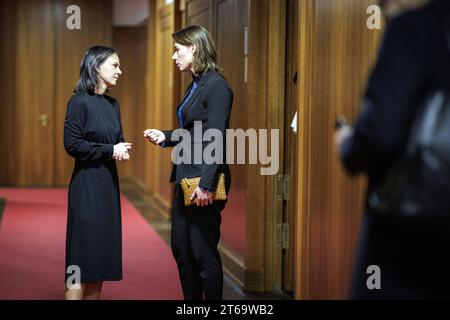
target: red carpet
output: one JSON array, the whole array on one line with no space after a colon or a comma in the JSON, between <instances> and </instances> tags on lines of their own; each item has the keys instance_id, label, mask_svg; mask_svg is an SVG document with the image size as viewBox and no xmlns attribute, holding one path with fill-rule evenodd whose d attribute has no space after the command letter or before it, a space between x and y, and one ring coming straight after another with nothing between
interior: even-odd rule
<instances>
[{"instance_id":1,"label":"red carpet","mask_svg":"<svg viewBox=\"0 0 450 320\"><path fill-rule=\"evenodd\" d=\"M36 299L40 300L53 299L64 299L65 238L67 211L67 189L22 189L18 188L8 189L0 188L0 196L7 199L2 221L0 227L0 299ZM177 270L170 249L125 197L122 197L123 259L123 280L116 282L104 282L102 300L117 299L182 299L181 287L179 283Z\"/></svg>"}]
</instances>

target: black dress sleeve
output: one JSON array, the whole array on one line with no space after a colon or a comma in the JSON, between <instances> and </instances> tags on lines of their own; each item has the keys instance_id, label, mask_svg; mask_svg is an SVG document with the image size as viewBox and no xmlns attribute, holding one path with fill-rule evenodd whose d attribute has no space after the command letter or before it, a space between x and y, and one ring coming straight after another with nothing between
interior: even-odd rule
<instances>
[{"instance_id":1,"label":"black dress sleeve","mask_svg":"<svg viewBox=\"0 0 450 320\"><path fill-rule=\"evenodd\" d=\"M85 104L81 96L74 95L69 101L64 125L64 146L67 153L75 159L85 161L100 160L111 159L113 153L114 145L112 144L105 144L88 141L85 138L83 134L83 126L85 122L86 116Z\"/></svg>"}]
</instances>

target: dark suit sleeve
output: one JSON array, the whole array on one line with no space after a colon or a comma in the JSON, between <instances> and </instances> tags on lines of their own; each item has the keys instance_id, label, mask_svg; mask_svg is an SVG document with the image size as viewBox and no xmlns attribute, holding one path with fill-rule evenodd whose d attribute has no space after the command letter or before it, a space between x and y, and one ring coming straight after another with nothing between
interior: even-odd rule
<instances>
[{"instance_id":1,"label":"dark suit sleeve","mask_svg":"<svg viewBox=\"0 0 450 320\"><path fill-rule=\"evenodd\" d=\"M209 127L210 128L218 129L222 134L224 143L225 145L226 137L226 129L228 128L231 108L233 99L233 94L227 83L224 79L219 79L212 84L206 100L207 106L207 112ZM199 184L202 188L210 190L215 190L217 185L218 171L222 164L205 164L202 166L201 179ZM223 148L224 156L226 153L226 146L224 145ZM214 141L210 142L214 144Z\"/></svg>"},{"instance_id":2,"label":"dark suit sleeve","mask_svg":"<svg viewBox=\"0 0 450 320\"><path fill-rule=\"evenodd\" d=\"M429 29L423 26L431 23L419 23L414 17L406 15L392 20L389 24L383 39L376 65L369 80L363 103L363 109L356 122L354 134L342 144L341 155L344 165L350 173L369 171L377 166L389 163L406 142L415 110L414 109L420 94L431 68L433 45L427 41Z\"/></svg>"},{"instance_id":3,"label":"dark suit sleeve","mask_svg":"<svg viewBox=\"0 0 450 320\"><path fill-rule=\"evenodd\" d=\"M177 145L179 141L172 141L172 136L173 130L164 130L162 131L165 137L165 141L163 143L159 144L162 147L173 147Z\"/></svg>"},{"instance_id":4,"label":"dark suit sleeve","mask_svg":"<svg viewBox=\"0 0 450 320\"><path fill-rule=\"evenodd\" d=\"M64 144L66 152L71 156L79 160L86 161L105 159L111 159L113 152L113 144L106 144L91 142L84 139L82 127L85 122L86 115L85 106L83 102L83 98L78 96L73 96L68 104L65 122L64 125Z\"/></svg>"}]
</instances>

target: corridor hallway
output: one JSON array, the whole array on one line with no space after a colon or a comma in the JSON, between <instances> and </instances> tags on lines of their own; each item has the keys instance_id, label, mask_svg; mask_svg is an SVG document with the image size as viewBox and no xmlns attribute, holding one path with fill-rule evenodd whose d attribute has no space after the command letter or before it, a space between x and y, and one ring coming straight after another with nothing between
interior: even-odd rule
<instances>
[{"instance_id":1,"label":"corridor hallway","mask_svg":"<svg viewBox=\"0 0 450 320\"><path fill-rule=\"evenodd\" d=\"M0 300L64 300L64 275L67 210L67 188L0 188L0 197L5 204L0 207L0 285L1 283ZM105 282L101 298L103 300L182 300L182 293L178 278L178 272L169 247L147 223L126 198L122 196L123 245L123 269L124 277L122 281Z\"/></svg>"},{"instance_id":2,"label":"corridor hallway","mask_svg":"<svg viewBox=\"0 0 450 320\"><path fill-rule=\"evenodd\" d=\"M131 179L124 179L121 183L121 190L124 195L133 205L158 234L167 244L170 248L170 220L163 216L157 213L153 206L151 201L145 191L144 191ZM289 300L293 298L281 292L245 292L231 276L225 272L224 275L224 300Z\"/></svg>"},{"instance_id":3,"label":"corridor hallway","mask_svg":"<svg viewBox=\"0 0 450 320\"><path fill-rule=\"evenodd\" d=\"M361 101L370 72L373 68L385 26L383 17L376 17L376 0L18 0L0 2L0 59L4 61L0 75L0 147L3 152L0 170L0 188L67 188L73 172L74 159L67 154L63 141L64 125L68 102L79 77L80 62L89 46L100 45L116 48L123 74L108 94L118 101L125 140L133 143L130 161L117 163L121 192L136 209L131 216L144 222L144 230L157 236L170 254L169 239L173 186L169 181L172 165L170 149L153 146L142 135L147 128L178 129L177 107L183 99L192 77L179 71L172 58L175 51L172 33L193 24L201 25L208 30L215 44L218 64L234 95L229 126L240 137L234 136L234 152L230 167L232 181L227 203L221 215L219 250L225 272L225 299L268 299L323 300L348 298L362 214L366 181L363 177L352 179L344 172L334 145L335 120L342 113L352 123L361 109ZM238 143L244 146L243 159L238 158ZM5 210L2 224L10 218Z\"/></svg>"}]
</instances>

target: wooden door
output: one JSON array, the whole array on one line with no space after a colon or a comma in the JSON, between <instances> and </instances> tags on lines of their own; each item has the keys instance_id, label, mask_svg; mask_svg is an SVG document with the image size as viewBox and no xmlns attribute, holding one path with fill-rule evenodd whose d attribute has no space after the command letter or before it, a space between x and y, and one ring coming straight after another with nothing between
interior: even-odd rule
<instances>
[{"instance_id":1,"label":"wooden door","mask_svg":"<svg viewBox=\"0 0 450 320\"><path fill-rule=\"evenodd\" d=\"M245 130L248 128L246 65L246 54L245 37L248 24L249 0L188 0L186 3L185 26L195 24L204 26L212 36L218 56L218 63L234 94L230 123L230 128L241 128ZM229 196L229 200L225 208L221 227L222 233L220 248L224 262L225 268L231 272L235 278L243 284L244 280L244 261L246 254L246 228L247 184L248 167L244 165L231 165L231 171L232 185ZM183 93L191 79L189 75L184 75L181 87Z\"/></svg>"},{"instance_id":2,"label":"wooden door","mask_svg":"<svg viewBox=\"0 0 450 320\"><path fill-rule=\"evenodd\" d=\"M15 172L16 166L14 161L15 157L15 144L17 140L14 137L14 98L16 75L15 69L16 61L16 29L11 27L17 19L16 8L16 2L8 1L0 1L0 29L2 33L0 40L0 58L2 62L0 65L0 83L1 87L0 94L0 99L2 103L0 119L0 147L2 151L2 159L0 167L0 184L12 184L15 177Z\"/></svg>"},{"instance_id":3,"label":"wooden door","mask_svg":"<svg viewBox=\"0 0 450 320\"><path fill-rule=\"evenodd\" d=\"M214 14L213 10L214 6L214 0L186 0L186 26L193 25L200 25L204 27L214 36L213 24L213 20ZM182 97L185 91L192 79L189 73L183 73L181 79L181 95Z\"/></svg>"},{"instance_id":4,"label":"wooden door","mask_svg":"<svg viewBox=\"0 0 450 320\"><path fill-rule=\"evenodd\" d=\"M173 40L171 35L174 31L174 3L168 4L160 0L157 7L157 34L156 45L158 65L154 66L157 68L157 80L155 84L157 93L156 102L158 112L154 113L160 128L165 130L179 127L178 123L174 121L175 117L175 110L178 103L174 101L174 63L171 58L173 54L174 50ZM159 205L165 208L169 208L172 201L172 185L168 181L171 173L172 165L171 156L172 148L162 148L158 153L156 168L160 168L156 172L157 176L158 191L154 198L159 202ZM150 106L149 112L152 112L152 106Z\"/></svg>"},{"instance_id":5,"label":"wooden door","mask_svg":"<svg viewBox=\"0 0 450 320\"><path fill-rule=\"evenodd\" d=\"M1 38L2 60L6 67L1 76L1 100L6 102L2 107L1 127L5 129L1 136L1 142L2 154L5 158L0 170L0 183L5 184L28 185L48 185L53 183L54 146L53 142L54 128L53 100L54 94L54 75L53 71L54 51L54 29L53 8L51 0L35 0L23 1L1 2L2 21L6 24L2 28L2 33L7 35Z\"/></svg>"},{"instance_id":6,"label":"wooden door","mask_svg":"<svg viewBox=\"0 0 450 320\"><path fill-rule=\"evenodd\" d=\"M113 46L119 53L121 69L123 73L119 80L118 84L112 91L112 95L119 101L120 107L122 126L124 134L125 140L133 143L133 147L131 153L132 161L121 162L117 162L120 177L136 177L141 180L145 176L149 165L145 158L146 149L149 147L141 132L146 128L146 121L147 107L145 97L146 92L145 88L147 60L146 58L147 44L147 25L140 25L138 26L114 27L113 34Z\"/></svg>"},{"instance_id":7,"label":"wooden door","mask_svg":"<svg viewBox=\"0 0 450 320\"><path fill-rule=\"evenodd\" d=\"M247 83L245 66L246 54L246 32L248 25L248 16L249 0L219 0L214 3L215 7L214 22L212 28L218 56L218 61L224 75L233 91L234 97L230 120L230 128L248 130L247 95ZM230 165L232 184L229 196L229 200L223 214L222 229L222 243L234 253L238 259L245 259L246 228L247 182L247 165Z\"/></svg>"},{"instance_id":8,"label":"wooden door","mask_svg":"<svg viewBox=\"0 0 450 320\"><path fill-rule=\"evenodd\" d=\"M333 138L336 115L343 114L352 122L361 108L361 99L368 76L376 57L380 31L366 28L368 6L376 4L376 0L344 0L340 1L314 0L300 0L299 63L299 128L298 141L299 147L298 166L299 170L297 196L298 201L296 262L297 270L295 295L297 299L344 299L348 297L359 226L364 202L364 180L352 179L344 172L335 148Z\"/></svg>"},{"instance_id":9,"label":"wooden door","mask_svg":"<svg viewBox=\"0 0 450 320\"><path fill-rule=\"evenodd\" d=\"M4 61L0 75L0 98L3 104L0 110L0 147L5 150L0 169L0 184L21 185L66 185L69 181L73 166L73 159L67 156L63 144L63 128L67 103L78 78L80 62L87 47L97 44L110 45L112 24L112 0L91 1L87 0L78 0L77 4L81 10L81 30L69 30L66 25L67 14L65 9L73 3L68 0L21 0L0 2L1 44L0 59Z\"/></svg>"},{"instance_id":10,"label":"wooden door","mask_svg":"<svg viewBox=\"0 0 450 320\"><path fill-rule=\"evenodd\" d=\"M66 20L69 16L66 12L67 8L74 3L70 0L59 0L54 1L55 23L55 55L53 65L50 71L55 74L54 99L52 103L54 107L54 135L53 139L55 152L54 157L55 161L54 166L54 184L59 185L66 185L69 183L75 161L65 152L63 142L63 134L66 109L68 101L73 94L73 90L78 80L80 63L87 49L92 46L97 45L112 46L112 5L111 0L99 0L95 1L87 0L77 0L76 3L79 7L81 12L81 29L75 29L71 30L66 27ZM114 89L110 94L114 97ZM121 82L119 79L119 87Z\"/></svg>"},{"instance_id":11,"label":"wooden door","mask_svg":"<svg viewBox=\"0 0 450 320\"><path fill-rule=\"evenodd\" d=\"M291 125L297 126L297 122L293 123L296 116L298 120L297 108L298 83L298 0L288 0L286 7L286 40L285 101L284 137L283 174L285 178L283 187L287 187L283 202L282 226L284 242L282 254L282 266L281 289L288 294L293 294L294 290L295 256L295 227L296 205L295 197L297 169L297 146L296 135L298 132L298 128L296 128L297 133L294 130Z\"/></svg>"}]
</instances>

